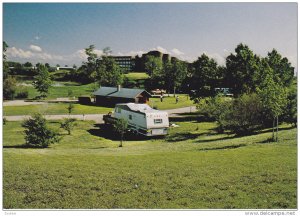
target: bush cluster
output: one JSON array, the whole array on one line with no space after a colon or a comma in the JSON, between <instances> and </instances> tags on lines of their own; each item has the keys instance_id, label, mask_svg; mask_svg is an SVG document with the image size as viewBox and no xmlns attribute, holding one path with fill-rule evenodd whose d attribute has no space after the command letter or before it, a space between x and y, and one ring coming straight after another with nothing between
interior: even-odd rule
<instances>
[{"instance_id":1,"label":"bush cluster","mask_svg":"<svg viewBox=\"0 0 300 216\"><path fill-rule=\"evenodd\" d=\"M216 121L218 125L218 132L230 131L238 135L243 135L252 133L257 130L268 127L272 126L273 119L271 115L267 109L263 105L261 98L255 93L250 94L245 94L239 97L234 99L226 98L219 96L214 97L200 100L198 103L197 108L200 114L207 118L209 120ZM296 95L294 91L289 94L289 98L290 98L288 107L285 111L280 118L285 120L286 122L296 124L297 122Z\"/></svg>"},{"instance_id":2,"label":"bush cluster","mask_svg":"<svg viewBox=\"0 0 300 216\"><path fill-rule=\"evenodd\" d=\"M28 90L24 90L17 92L16 96L15 97L15 98L22 99L28 98L29 92L28 94Z\"/></svg>"}]
</instances>

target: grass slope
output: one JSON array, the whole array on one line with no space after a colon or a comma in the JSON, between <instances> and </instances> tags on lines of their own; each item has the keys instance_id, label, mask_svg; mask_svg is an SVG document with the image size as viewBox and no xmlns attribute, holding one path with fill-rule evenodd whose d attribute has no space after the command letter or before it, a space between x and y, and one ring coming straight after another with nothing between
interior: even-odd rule
<instances>
[{"instance_id":1,"label":"grass slope","mask_svg":"<svg viewBox=\"0 0 300 216\"><path fill-rule=\"evenodd\" d=\"M194 106L193 100L192 102L187 95L183 94L178 94L179 99L177 104L176 102L176 98L172 96L163 98L163 102L160 101L160 98L150 98L150 103L148 103L152 106L156 106L158 110L159 109L162 110L179 108L183 107Z\"/></svg>"},{"instance_id":2,"label":"grass slope","mask_svg":"<svg viewBox=\"0 0 300 216\"><path fill-rule=\"evenodd\" d=\"M297 152L296 129L290 129L285 126L279 131L280 143L270 143L264 142L271 136L271 132L267 130L260 134L237 138L231 135L219 134L214 133L215 123L179 122L180 127L171 129L169 136L164 139L134 139L127 137L123 148L118 148L119 141L116 135L109 135L107 130L100 129L91 122L80 121L76 129L70 137L61 129L63 137L61 143L55 144L47 149L31 149L21 148L24 141L20 122L9 122L3 128L4 132L3 151L4 168L3 191L4 198L3 203L4 208L150 208L195 208L199 209L214 208L297 208ZM59 122L53 121L50 126L59 128Z\"/></svg>"}]
</instances>

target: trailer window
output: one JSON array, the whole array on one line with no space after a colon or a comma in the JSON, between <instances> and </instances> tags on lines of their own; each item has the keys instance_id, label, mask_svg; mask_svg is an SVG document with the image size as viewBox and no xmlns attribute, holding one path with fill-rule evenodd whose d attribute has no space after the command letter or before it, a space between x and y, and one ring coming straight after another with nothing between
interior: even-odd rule
<instances>
[{"instance_id":1,"label":"trailer window","mask_svg":"<svg viewBox=\"0 0 300 216\"><path fill-rule=\"evenodd\" d=\"M115 110L117 113L121 113L121 108L117 107L116 106Z\"/></svg>"},{"instance_id":2,"label":"trailer window","mask_svg":"<svg viewBox=\"0 0 300 216\"><path fill-rule=\"evenodd\" d=\"M161 124L162 123L162 119L154 119L154 124Z\"/></svg>"}]
</instances>

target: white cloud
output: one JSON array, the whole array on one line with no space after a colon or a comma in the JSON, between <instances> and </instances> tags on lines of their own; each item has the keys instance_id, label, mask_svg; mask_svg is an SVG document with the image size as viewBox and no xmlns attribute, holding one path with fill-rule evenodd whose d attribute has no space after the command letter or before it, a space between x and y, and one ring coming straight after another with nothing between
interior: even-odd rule
<instances>
[{"instance_id":1,"label":"white cloud","mask_svg":"<svg viewBox=\"0 0 300 216\"><path fill-rule=\"evenodd\" d=\"M131 51L127 53L124 55L133 56L137 56L135 55L141 56L145 53L147 52L144 51Z\"/></svg>"},{"instance_id":2,"label":"white cloud","mask_svg":"<svg viewBox=\"0 0 300 216\"><path fill-rule=\"evenodd\" d=\"M15 47L12 47L7 49L6 54L8 57L12 57L17 58L27 59L31 58L34 54L30 51L25 51L21 49L19 49Z\"/></svg>"},{"instance_id":3,"label":"white cloud","mask_svg":"<svg viewBox=\"0 0 300 216\"><path fill-rule=\"evenodd\" d=\"M88 56L85 54L85 50L83 49L79 50L78 50L70 56L72 57L70 58L79 58L81 60L86 60Z\"/></svg>"},{"instance_id":4,"label":"white cloud","mask_svg":"<svg viewBox=\"0 0 300 216\"><path fill-rule=\"evenodd\" d=\"M41 39L41 37L39 36L35 36L34 39L37 40Z\"/></svg>"},{"instance_id":5,"label":"white cloud","mask_svg":"<svg viewBox=\"0 0 300 216\"><path fill-rule=\"evenodd\" d=\"M50 54L45 52L40 52L43 50L37 51L40 49L36 48L34 48L31 50L35 49L36 52L33 52L29 50L25 50L14 47L12 47L7 49L6 53L9 59L15 59L20 60L24 59L36 62L56 60L62 60L64 59L63 56ZM32 48L31 45L30 48Z\"/></svg>"},{"instance_id":6,"label":"white cloud","mask_svg":"<svg viewBox=\"0 0 300 216\"><path fill-rule=\"evenodd\" d=\"M171 53L178 56L184 55L185 54L176 48L175 48L171 50Z\"/></svg>"},{"instance_id":7,"label":"white cloud","mask_svg":"<svg viewBox=\"0 0 300 216\"><path fill-rule=\"evenodd\" d=\"M156 50L160 52L165 54L169 54L169 52L167 51L168 50L160 46L156 46L158 47L152 49L152 50Z\"/></svg>"},{"instance_id":8,"label":"white cloud","mask_svg":"<svg viewBox=\"0 0 300 216\"><path fill-rule=\"evenodd\" d=\"M30 45L30 47L29 47L32 51L37 52L42 52L42 48L36 45Z\"/></svg>"},{"instance_id":9,"label":"white cloud","mask_svg":"<svg viewBox=\"0 0 300 216\"><path fill-rule=\"evenodd\" d=\"M207 55L208 57L213 59L220 65L224 66L226 63L226 57L223 56L217 53L211 53L211 54L204 51L203 53ZM203 54L198 55L200 56Z\"/></svg>"},{"instance_id":10,"label":"white cloud","mask_svg":"<svg viewBox=\"0 0 300 216\"><path fill-rule=\"evenodd\" d=\"M96 53L98 57L102 56L104 54L103 51L104 50L99 50L95 49L94 51L95 55Z\"/></svg>"}]
</instances>

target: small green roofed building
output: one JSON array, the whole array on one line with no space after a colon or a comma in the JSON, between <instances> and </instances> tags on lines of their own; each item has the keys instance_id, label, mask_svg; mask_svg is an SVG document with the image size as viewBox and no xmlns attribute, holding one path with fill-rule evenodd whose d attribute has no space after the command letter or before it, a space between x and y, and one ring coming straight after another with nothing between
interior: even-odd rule
<instances>
[{"instance_id":1,"label":"small green roofed building","mask_svg":"<svg viewBox=\"0 0 300 216\"><path fill-rule=\"evenodd\" d=\"M142 89L121 88L121 86L120 86L116 87L101 87L96 91L92 94L95 96L95 102L97 105L112 106L113 106L118 103L148 103L151 96L152 95L145 90L143 89Z\"/></svg>"}]
</instances>

